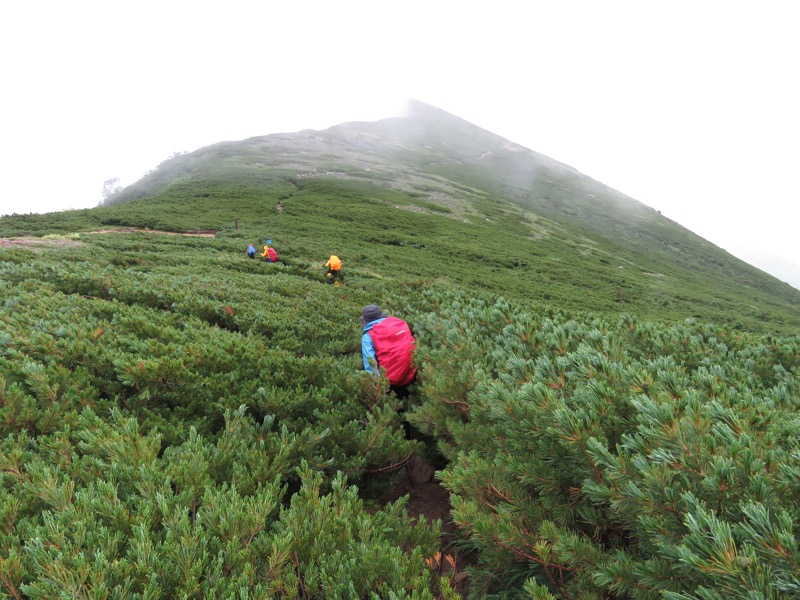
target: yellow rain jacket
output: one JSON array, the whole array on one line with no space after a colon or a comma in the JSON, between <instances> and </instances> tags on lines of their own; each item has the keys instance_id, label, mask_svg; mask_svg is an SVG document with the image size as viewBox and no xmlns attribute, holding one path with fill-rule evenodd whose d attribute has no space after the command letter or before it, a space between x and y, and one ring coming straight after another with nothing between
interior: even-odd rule
<instances>
[{"instance_id":1,"label":"yellow rain jacket","mask_svg":"<svg viewBox=\"0 0 800 600\"><path fill-rule=\"evenodd\" d=\"M343 264L341 260L338 256L331 255L328 261L324 266L336 271L340 270Z\"/></svg>"}]
</instances>

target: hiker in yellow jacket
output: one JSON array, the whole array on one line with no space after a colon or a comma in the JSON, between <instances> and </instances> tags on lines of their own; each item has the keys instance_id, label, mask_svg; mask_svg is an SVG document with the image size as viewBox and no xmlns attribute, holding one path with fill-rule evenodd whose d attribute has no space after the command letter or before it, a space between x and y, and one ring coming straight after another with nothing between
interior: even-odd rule
<instances>
[{"instance_id":1,"label":"hiker in yellow jacket","mask_svg":"<svg viewBox=\"0 0 800 600\"><path fill-rule=\"evenodd\" d=\"M260 257L268 262L273 263L278 262L278 257L277 252L269 245L273 243L271 239L266 239L265 244L263 248L263 252Z\"/></svg>"},{"instance_id":2,"label":"hiker in yellow jacket","mask_svg":"<svg viewBox=\"0 0 800 600\"><path fill-rule=\"evenodd\" d=\"M343 266L343 263L339 257L335 255L331 255L329 259L323 266L328 267L328 271L325 276L328 277L331 284L337 285L339 279L341 267Z\"/></svg>"},{"instance_id":3,"label":"hiker in yellow jacket","mask_svg":"<svg viewBox=\"0 0 800 600\"><path fill-rule=\"evenodd\" d=\"M271 247L265 244L264 251L261 255L262 259L264 259L269 262L272 263L278 262L278 256L276 251Z\"/></svg>"}]
</instances>

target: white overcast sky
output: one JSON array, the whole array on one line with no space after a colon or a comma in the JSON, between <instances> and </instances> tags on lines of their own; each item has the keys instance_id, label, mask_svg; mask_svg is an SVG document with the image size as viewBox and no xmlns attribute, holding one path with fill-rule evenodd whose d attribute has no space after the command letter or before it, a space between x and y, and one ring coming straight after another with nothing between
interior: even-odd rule
<instances>
[{"instance_id":1,"label":"white overcast sky","mask_svg":"<svg viewBox=\"0 0 800 600\"><path fill-rule=\"evenodd\" d=\"M393 116L406 99L415 98L564 163L644 203L745 260L800 288L799 197L795 181L800 169L800 38L796 3L791 0L727 1L467 0L356 0L96 1L30 0L0 4L0 214L53 211L98 205L104 180L116 177L128 185L176 151L191 151L217 142Z\"/></svg>"}]
</instances>

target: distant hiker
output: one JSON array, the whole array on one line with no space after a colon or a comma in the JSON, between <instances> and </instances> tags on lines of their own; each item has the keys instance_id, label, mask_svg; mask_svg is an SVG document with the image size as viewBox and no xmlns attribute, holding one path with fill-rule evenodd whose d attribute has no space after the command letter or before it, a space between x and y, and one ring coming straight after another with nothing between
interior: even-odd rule
<instances>
[{"instance_id":1,"label":"distant hiker","mask_svg":"<svg viewBox=\"0 0 800 600\"><path fill-rule=\"evenodd\" d=\"M284 206L283 202L281 201L280 200L276 206L276 212L279 214L281 214L283 210Z\"/></svg>"},{"instance_id":2,"label":"distant hiker","mask_svg":"<svg viewBox=\"0 0 800 600\"><path fill-rule=\"evenodd\" d=\"M371 303L363 308L360 318L362 325L362 357L365 370L376 377L380 376L380 369L384 370L391 388L399 397L404 398L408 395L407 386L413 382L416 376L416 370L412 365L412 359L415 347L415 340L408 323L398 318L383 314L380 307Z\"/></svg>"},{"instance_id":3,"label":"distant hiker","mask_svg":"<svg viewBox=\"0 0 800 600\"><path fill-rule=\"evenodd\" d=\"M252 243L250 243L247 248L246 252L248 257L252 259L254 259L256 255L257 251L255 245Z\"/></svg>"},{"instance_id":4,"label":"distant hiker","mask_svg":"<svg viewBox=\"0 0 800 600\"><path fill-rule=\"evenodd\" d=\"M278 256L277 252L273 248L268 245L264 245L264 250L261 257L271 263L278 262ZM268 241L271 242L271 240Z\"/></svg>"},{"instance_id":5,"label":"distant hiker","mask_svg":"<svg viewBox=\"0 0 800 600\"><path fill-rule=\"evenodd\" d=\"M331 284L339 285L337 283L340 276L340 271L343 265L342 261L339 257L335 255L331 255L329 259L323 266L328 268L326 275L329 279Z\"/></svg>"}]
</instances>

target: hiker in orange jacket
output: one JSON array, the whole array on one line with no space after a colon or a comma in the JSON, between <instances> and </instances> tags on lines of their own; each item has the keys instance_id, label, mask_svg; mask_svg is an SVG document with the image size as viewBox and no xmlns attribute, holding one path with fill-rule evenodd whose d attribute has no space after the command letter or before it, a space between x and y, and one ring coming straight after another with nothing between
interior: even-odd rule
<instances>
[{"instance_id":1,"label":"hiker in orange jacket","mask_svg":"<svg viewBox=\"0 0 800 600\"><path fill-rule=\"evenodd\" d=\"M340 275L340 271L343 265L342 261L339 257L335 255L331 255L329 259L322 267L328 267L328 271L326 275L329 279L331 284L333 284L338 280Z\"/></svg>"}]
</instances>

